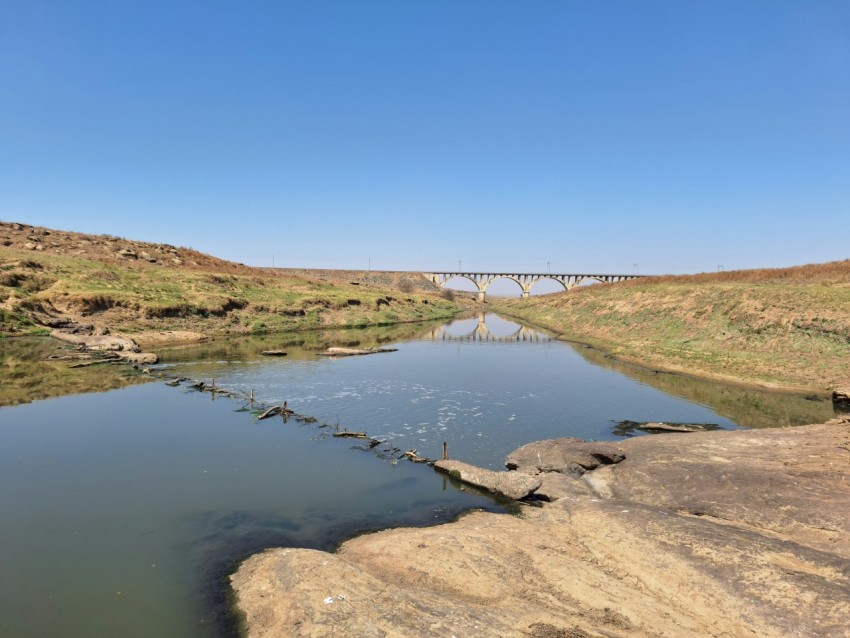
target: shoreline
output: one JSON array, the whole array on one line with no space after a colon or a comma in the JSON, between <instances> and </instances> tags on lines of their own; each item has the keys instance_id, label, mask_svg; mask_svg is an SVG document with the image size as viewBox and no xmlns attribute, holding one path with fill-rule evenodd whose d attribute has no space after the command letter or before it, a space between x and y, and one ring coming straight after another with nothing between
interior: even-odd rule
<instances>
[{"instance_id":1,"label":"shoreline","mask_svg":"<svg viewBox=\"0 0 850 638\"><path fill-rule=\"evenodd\" d=\"M829 397L832 387L825 385L804 385L788 383L774 383L743 378L738 376L724 375L701 370L696 372L674 364L652 364L638 358L614 353L608 348L592 341L586 341L575 338L554 328L509 312L508 309L500 308L489 311L491 312L524 323L534 328L551 334L555 340L592 349L620 362L651 372L669 374L748 389L756 389L785 394L812 394L822 397Z\"/></svg>"},{"instance_id":2,"label":"shoreline","mask_svg":"<svg viewBox=\"0 0 850 638\"><path fill-rule=\"evenodd\" d=\"M809 635L847 637L845 620L850 610L850 487L850 415L822 424L776 429L652 435L623 441L587 443L568 438L524 445L508 457L516 472L542 477L543 507L525 507L521 517L471 512L455 522L422 529L391 529L346 541L335 554L288 548L269 550L247 559L231 578L239 608L245 614L249 638L277 635L310 636L519 636L538 638L561 636L729 636L744 630L765 636Z\"/></svg>"}]
</instances>

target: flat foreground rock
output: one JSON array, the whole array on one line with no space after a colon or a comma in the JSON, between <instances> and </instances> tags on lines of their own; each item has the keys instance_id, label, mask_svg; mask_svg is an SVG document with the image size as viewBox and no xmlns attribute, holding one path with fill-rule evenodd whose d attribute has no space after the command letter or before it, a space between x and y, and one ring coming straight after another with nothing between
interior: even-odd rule
<instances>
[{"instance_id":1,"label":"flat foreground rock","mask_svg":"<svg viewBox=\"0 0 850 638\"><path fill-rule=\"evenodd\" d=\"M554 638L665 636L850 637L850 419L828 424L785 429L660 435L607 444L601 450L579 440L547 442L558 454L548 458L543 448L511 457L525 474L539 475L554 502L542 508L526 508L522 516L476 512L450 524L430 528L389 530L349 540L335 553L276 548L248 559L232 577L240 608L246 613L249 636L513 637ZM608 460L586 469L587 461L602 453Z\"/></svg>"}]
</instances>

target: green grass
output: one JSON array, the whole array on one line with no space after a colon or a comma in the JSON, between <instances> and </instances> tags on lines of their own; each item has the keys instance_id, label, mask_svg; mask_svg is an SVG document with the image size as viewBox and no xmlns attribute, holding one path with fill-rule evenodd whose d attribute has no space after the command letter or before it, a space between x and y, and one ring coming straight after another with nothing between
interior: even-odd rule
<instances>
[{"instance_id":1,"label":"green grass","mask_svg":"<svg viewBox=\"0 0 850 638\"><path fill-rule=\"evenodd\" d=\"M41 307L86 318L129 333L157 330L195 330L210 334L243 334L312 329L337 326L372 326L453 316L461 308L437 294L408 293L343 282L316 281L258 271L254 274L218 274L213 272L134 264L110 263L58 255L1 251L0 256L0 299L15 308L0 316L0 334L20 334L27 325L27 312Z\"/></svg>"}]
</instances>

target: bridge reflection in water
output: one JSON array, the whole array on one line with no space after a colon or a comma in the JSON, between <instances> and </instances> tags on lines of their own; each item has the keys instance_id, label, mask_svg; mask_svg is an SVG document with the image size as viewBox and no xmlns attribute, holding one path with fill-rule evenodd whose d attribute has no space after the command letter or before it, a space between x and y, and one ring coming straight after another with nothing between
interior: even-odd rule
<instances>
[{"instance_id":1,"label":"bridge reflection in water","mask_svg":"<svg viewBox=\"0 0 850 638\"><path fill-rule=\"evenodd\" d=\"M480 311L477 315L477 323L471 331L463 334L454 334L450 331L451 327L463 321L440 325L429 330L422 338L426 340L441 341L474 342L544 342L553 341L551 337L532 328L508 322L491 315L498 322L517 329L508 334L498 334L489 328L486 321L487 314Z\"/></svg>"}]
</instances>

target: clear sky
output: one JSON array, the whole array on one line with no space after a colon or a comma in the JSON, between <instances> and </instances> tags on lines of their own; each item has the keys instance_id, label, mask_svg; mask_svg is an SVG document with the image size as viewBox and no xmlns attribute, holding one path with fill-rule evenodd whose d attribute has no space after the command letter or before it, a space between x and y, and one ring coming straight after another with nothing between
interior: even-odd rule
<instances>
[{"instance_id":1,"label":"clear sky","mask_svg":"<svg viewBox=\"0 0 850 638\"><path fill-rule=\"evenodd\" d=\"M0 0L0 219L188 246L248 264L289 266L411 269L512 270L566 272L686 272L818 262L850 257L850 2L846 0L587 0L313 0L300 2Z\"/></svg>"}]
</instances>

